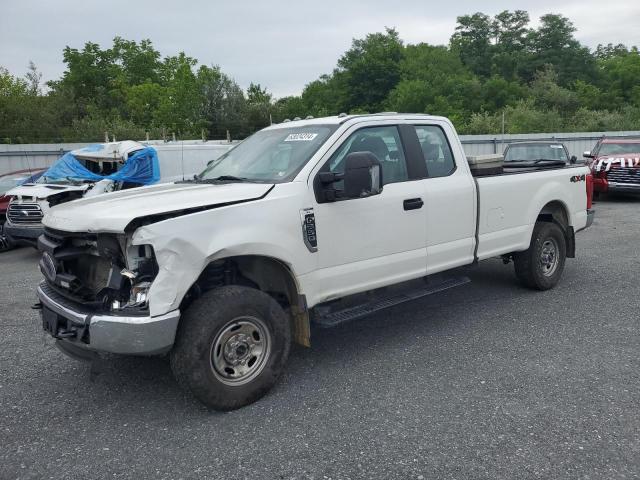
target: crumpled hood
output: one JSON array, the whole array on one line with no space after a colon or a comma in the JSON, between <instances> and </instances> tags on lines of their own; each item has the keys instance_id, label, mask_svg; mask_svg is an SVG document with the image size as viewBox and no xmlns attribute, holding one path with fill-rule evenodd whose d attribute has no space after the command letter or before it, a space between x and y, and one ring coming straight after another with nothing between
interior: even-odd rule
<instances>
[{"instance_id":1,"label":"crumpled hood","mask_svg":"<svg viewBox=\"0 0 640 480\"><path fill-rule=\"evenodd\" d=\"M53 195L68 191L83 191L88 189L90 185L65 185L31 184L26 184L14 188L5 193L6 196L27 197L34 197L38 199L45 199Z\"/></svg>"},{"instance_id":2,"label":"crumpled hood","mask_svg":"<svg viewBox=\"0 0 640 480\"><path fill-rule=\"evenodd\" d=\"M257 199L265 195L273 186L272 184L241 183L209 184L180 183L182 184L163 184L126 190L78 200L53 207L43 219L44 225L54 229L73 232L122 232L131 221L138 218L204 207L216 208L217 205Z\"/></svg>"}]
</instances>

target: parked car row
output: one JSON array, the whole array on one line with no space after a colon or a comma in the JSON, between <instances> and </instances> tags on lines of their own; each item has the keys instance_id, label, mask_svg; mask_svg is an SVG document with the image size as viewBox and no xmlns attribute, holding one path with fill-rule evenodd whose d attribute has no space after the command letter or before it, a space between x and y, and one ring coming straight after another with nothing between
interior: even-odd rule
<instances>
[{"instance_id":1,"label":"parked car row","mask_svg":"<svg viewBox=\"0 0 640 480\"><path fill-rule=\"evenodd\" d=\"M10 244L36 246L38 237L44 233L42 219L53 206L81 198L88 197L160 183L166 183L191 178L229 149L231 145L219 144L170 144L151 146L132 141L123 141L93 145L66 153L52 166L38 176L16 184L7 183L11 188L3 198L11 197L6 210L5 236Z\"/></svg>"}]
</instances>

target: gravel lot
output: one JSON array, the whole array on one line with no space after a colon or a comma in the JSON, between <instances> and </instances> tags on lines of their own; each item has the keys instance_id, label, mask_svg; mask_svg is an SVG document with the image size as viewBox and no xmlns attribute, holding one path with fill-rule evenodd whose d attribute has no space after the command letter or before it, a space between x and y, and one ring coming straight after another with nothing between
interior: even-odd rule
<instances>
[{"instance_id":1,"label":"gravel lot","mask_svg":"<svg viewBox=\"0 0 640 480\"><path fill-rule=\"evenodd\" d=\"M28 248L0 254L2 281L0 301L0 479L15 478L303 478L330 479L387 478L416 479L445 478L638 478L640 474L640 295L640 199L620 198L598 202L594 227L578 235L577 259L569 260L561 284L551 292L531 292L516 285L512 267L493 259L469 271L473 282L463 287L395 308L339 328L314 332L312 349L293 349L287 373L271 394L252 406L226 414L208 412L174 383L166 359L122 358L91 367L63 356L40 330L39 315L29 307L35 302L34 286L39 280L36 252Z\"/></svg>"}]
</instances>

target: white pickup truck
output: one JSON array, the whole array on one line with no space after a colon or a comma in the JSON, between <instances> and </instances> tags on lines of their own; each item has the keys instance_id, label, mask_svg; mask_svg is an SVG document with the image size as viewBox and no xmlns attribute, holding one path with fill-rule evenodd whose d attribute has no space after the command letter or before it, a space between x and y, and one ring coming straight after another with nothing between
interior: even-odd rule
<instances>
[{"instance_id":1,"label":"white pickup truck","mask_svg":"<svg viewBox=\"0 0 640 480\"><path fill-rule=\"evenodd\" d=\"M212 409L231 410L257 400L273 386L286 364L291 340L309 346L311 325L329 326L366 315L374 311L464 283L467 279L454 277L434 282L435 274L497 256L514 261L516 276L525 286L541 290L552 288L559 281L567 257L575 256L575 233L592 224L589 168L553 163L511 168L508 174L473 174L455 130L446 118L409 113L330 117L282 123L259 131L216 160L194 180L111 193L54 207L44 219L46 229L38 244L43 253L40 268L45 278L38 288L43 326L64 353L87 360L101 353L144 355L170 354L172 368L179 382Z\"/></svg>"}]
</instances>

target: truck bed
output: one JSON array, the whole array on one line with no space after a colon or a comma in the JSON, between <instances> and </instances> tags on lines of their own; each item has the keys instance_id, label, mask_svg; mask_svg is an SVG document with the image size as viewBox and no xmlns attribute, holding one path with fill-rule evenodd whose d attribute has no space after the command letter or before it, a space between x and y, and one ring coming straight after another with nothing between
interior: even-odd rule
<instances>
[{"instance_id":1,"label":"truck bed","mask_svg":"<svg viewBox=\"0 0 640 480\"><path fill-rule=\"evenodd\" d=\"M525 169L499 174L478 176L474 177L477 187L478 237L477 256L479 260L516 251L521 251L528 248L533 228L540 213L549 202L549 198L557 199L551 207L563 208L566 212L568 224L576 231L585 227L587 222L585 176L588 172L587 167L580 165L569 165L564 167Z\"/></svg>"}]
</instances>

